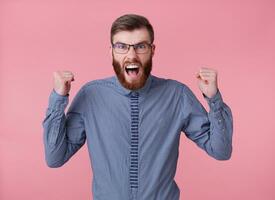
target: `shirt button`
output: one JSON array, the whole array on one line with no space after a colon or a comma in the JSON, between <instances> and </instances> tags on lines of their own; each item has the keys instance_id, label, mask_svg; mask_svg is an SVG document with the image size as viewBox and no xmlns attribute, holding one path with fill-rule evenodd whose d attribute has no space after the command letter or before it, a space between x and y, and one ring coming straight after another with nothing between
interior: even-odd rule
<instances>
[{"instance_id":1,"label":"shirt button","mask_svg":"<svg viewBox=\"0 0 275 200\"><path fill-rule=\"evenodd\" d=\"M220 118L218 121L219 125L222 121Z\"/></svg>"}]
</instances>

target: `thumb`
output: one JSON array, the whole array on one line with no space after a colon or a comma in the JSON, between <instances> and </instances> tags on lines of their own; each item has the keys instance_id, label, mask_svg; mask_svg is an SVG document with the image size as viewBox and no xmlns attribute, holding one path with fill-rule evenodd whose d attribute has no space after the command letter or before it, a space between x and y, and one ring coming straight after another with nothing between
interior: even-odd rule
<instances>
[{"instance_id":1,"label":"thumb","mask_svg":"<svg viewBox=\"0 0 275 200\"><path fill-rule=\"evenodd\" d=\"M196 73L196 78L201 79L201 77L199 73Z\"/></svg>"},{"instance_id":2,"label":"thumb","mask_svg":"<svg viewBox=\"0 0 275 200\"><path fill-rule=\"evenodd\" d=\"M201 81L206 84L208 84L208 80L203 76L199 74L201 73L197 73L196 75L197 79Z\"/></svg>"}]
</instances>

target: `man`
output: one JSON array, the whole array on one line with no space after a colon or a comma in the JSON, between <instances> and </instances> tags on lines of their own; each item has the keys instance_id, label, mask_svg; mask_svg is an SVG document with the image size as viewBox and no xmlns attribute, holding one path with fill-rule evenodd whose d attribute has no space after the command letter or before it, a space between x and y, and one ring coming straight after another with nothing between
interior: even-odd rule
<instances>
[{"instance_id":1,"label":"man","mask_svg":"<svg viewBox=\"0 0 275 200\"><path fill-rule=\"evenodd\" d=\"M64 111L68 103L68 96L74 76L70 71L60 71L54 73L54 88L49 99L49 105L43 125L44 129L44 139L46 160L49 167L59 167L66 163L75 152L87 141L88 148L93 170L93 190L94 200L128 200L132 199L145 200L179 200L179 189L174 179L177 164L179 141L182 132L210 155L218 160L226 160L230 158L232 150L232 117L230 109L223 101L217 86L217 72L212 69L202 68L197 75L199 87L210 106L210 110L208 114L195 96L187 86L174 80L159 78L150 74L152 67L152 60L155 50L153 28L147 19L138 15L124 15L115 20L111 29L111 50L113 61L113 66L116 76L89 82L83 86L77 94L65 115Z\"/></svg>"}]
</instances>

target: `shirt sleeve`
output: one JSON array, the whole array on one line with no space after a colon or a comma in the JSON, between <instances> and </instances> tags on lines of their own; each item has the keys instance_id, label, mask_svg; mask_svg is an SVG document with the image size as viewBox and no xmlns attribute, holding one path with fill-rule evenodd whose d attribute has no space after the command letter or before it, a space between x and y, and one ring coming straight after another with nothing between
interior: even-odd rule
<instances>
[{"instance_id":1,"label":"shirt sleeve","mask_svg":"<svg viewBox=\"0 0 275 200\"><path fill-rule=\"evenodd\" d=\"M185 86L182 93L183 117L183 124L182 131L185 132L186 136L197 144L201 148L205 151L212 157L218 160L226 160L230 159L232 152L232 145L233 123L232 114L230 109L223 101L221 94L219 90L213 98L207 98L204 94L204 97L207 101L210 108L209 114L205 109L192 92L187 86Z\"/></svg>"},{"instance_id":2,"label":"shirt sleeve","mask_svg":"<svg viewBox=\"0 0 275 200\"><path fill-rule=\"evenodd\" d=\"M49 167L60 167L70 159L81 147L85 143L86 137L84 123L84 110L85 104L84 91L82 88L77 94L74 99L68 110L67 114L65 116L65 109L68 104L69 100L69 95L65 96L60 95L53 90L50 95L49 100L49 104L47 109L45 118L42 124L44 130L43 137L45 152L45 158L46 162Z\"/></svg>"}]
</instances>

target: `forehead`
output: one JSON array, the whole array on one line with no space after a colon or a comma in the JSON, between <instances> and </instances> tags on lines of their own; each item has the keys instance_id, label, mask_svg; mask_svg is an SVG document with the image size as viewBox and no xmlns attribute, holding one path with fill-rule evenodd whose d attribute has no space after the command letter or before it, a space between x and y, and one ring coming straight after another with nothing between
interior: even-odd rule
<instances>
[{"instance_id":1,"label":"forehead","mask_svg":"<svg viewBox=\"0 0 275 200\"><path fill-rule=\"evenodd\" d=\"M113 36L113 43L120 42L128 44L135 44L146 41L146 42L150 43L150 37L149 33L146 28L143 28L139 29L135 29L131 31L121 31L117 33Z\"/></svg>"}]
</instances>

